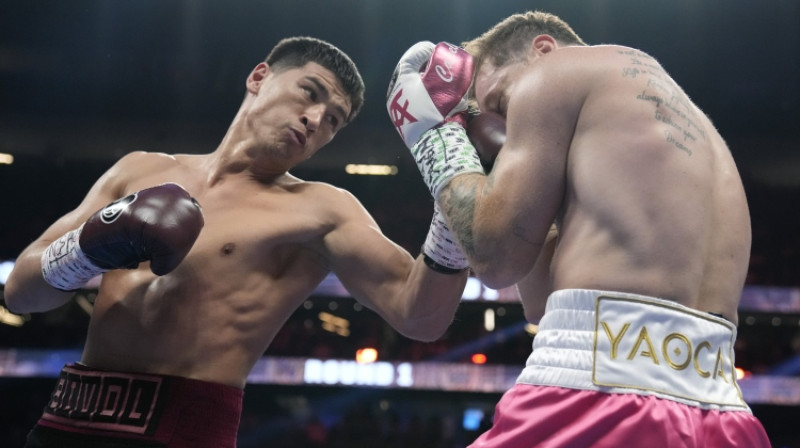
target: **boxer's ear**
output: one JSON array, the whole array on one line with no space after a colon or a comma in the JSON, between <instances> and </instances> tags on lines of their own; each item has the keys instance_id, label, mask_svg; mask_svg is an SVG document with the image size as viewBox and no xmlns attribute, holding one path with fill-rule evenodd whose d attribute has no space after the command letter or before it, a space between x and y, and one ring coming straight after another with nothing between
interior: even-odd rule
<instances>
[{"instance_id":1,"label":"boxer's ear","mask_svg":"<svg viewBox=\"0 0 800 448\"><path fill-rule=\"evenodd\" d=\"M249 92L255 94L259 89L262 82L266 79L270 72L269 64L262 62L257 65L251 72L248 76L246 83L246 87Z\"/></svg>"},{"instance_id":2,"label":"boxer's ear","mask_svg":"<svg viewBox=\"0 0 800 448\"><path fill-rule=\"evenodd\" d=\"M535 37L532 42L532 50L537 53L544 54L548 53L552 51L558 47L556 40L551 36L547 34L540 34Z\"/></svg>"}]
</instances>

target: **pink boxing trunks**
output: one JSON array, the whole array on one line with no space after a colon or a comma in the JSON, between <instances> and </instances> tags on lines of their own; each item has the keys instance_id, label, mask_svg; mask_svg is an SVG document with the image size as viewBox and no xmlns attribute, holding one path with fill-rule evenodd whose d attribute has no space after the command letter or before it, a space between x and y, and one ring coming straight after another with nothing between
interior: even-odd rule
<instances>
[{"instance_id":1,"label":"pink boxing trunks","mask_svg":"<svg viewBox=\"0 0 800 448\"><path fill-rule=\"evenodd\" d=\"M550 296L533 345L533 351L516 383L497 404L492 427L472 444L470 448L561 447L617 447L621 446L666 447L769 447L770 443L761 423L756 419L743 399L736 383L733 346L736 336L735 326L723 319L664 300L632 294L585 290L561 290Z\"/></svg>"},{"instance_id":2,"label":"pink boxing trunks","mask_svg":"<svg viewBox=\"0 0 800 448\"><path fill-rule=\"evenodd\" d=\"M115 446L140 446L190 448L213 447L235 447L242 405L243 389L180 377L98 370L71 364L63 368L50 400L36 426L29 436L28 446L107 446L102 443L111 443Z\"/></svg>"}]
</instances>

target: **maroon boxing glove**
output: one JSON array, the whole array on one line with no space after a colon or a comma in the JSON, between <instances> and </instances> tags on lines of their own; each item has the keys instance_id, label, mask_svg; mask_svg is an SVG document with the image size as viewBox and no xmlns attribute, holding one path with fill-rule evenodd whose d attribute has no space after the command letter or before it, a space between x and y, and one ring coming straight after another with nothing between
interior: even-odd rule
<instances>
[{"instance_id":1,"label":"maroon boxing glove","mask_svg":"<svg viewBox=\"0 0 800 448\"><path fill-rule=\"evenodd\" d=\"M105 269L136 268L140 262L150 260L152 273L163 275L173 270L188 253L204 224L202 211L198 203L180 185L169 183L145 189L113 202L95 214L84 224L79 241L80 246L89 259L97 266Z\"/></svg>"},{"instance_id":2,"label":"maroon boxing glove","mask_svg":"<svg viewBox=\"0 0 800 448\"><path fill-rule=\"evenodd\" d=\"M134 269L141 262L150 260L150 270L157 275L167 274L177 267L192 247L204 224L202 210L198 203L178 184L168 183L142 190L113 202L90 217L84 225L66 234L51 244L45 251L42 258L43 275L46 281L59 289L70 290L78 288L97 274L113 269Z\"/></svg>"}]
</instances>

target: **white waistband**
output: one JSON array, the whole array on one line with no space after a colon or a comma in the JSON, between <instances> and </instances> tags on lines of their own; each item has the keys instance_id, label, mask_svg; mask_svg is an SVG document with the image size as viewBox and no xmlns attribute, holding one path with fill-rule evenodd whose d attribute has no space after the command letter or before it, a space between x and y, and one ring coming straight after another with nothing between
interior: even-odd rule
<instances>
[{"instance_id":1,"label":"white waistband","mask_svg":"<svg viewBox=\"0 0 800 448\"><path fill-rule=\"evenodd\" d=\"M553 292L548 299L545 313L533 342L533 350L517 383L548 385L613 393L630 393L655 396L707 409L734 410L749 410L736 383L733 346L736 338L736 327L726 320L666 300L633 294L604 291L572 289Z\"/></svg>"}]
</instances>

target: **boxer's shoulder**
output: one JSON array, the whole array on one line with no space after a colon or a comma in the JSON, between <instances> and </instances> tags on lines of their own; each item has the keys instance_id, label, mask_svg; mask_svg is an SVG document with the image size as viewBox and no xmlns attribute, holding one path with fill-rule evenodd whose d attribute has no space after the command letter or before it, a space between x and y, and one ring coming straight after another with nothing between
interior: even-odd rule
<instances>
[{"instance_id":1,"label":"boxer's shoulder","mask_svg":"<svg viewBox=\"0 0 800 448\"><path fill-rule=\"evenodd\" d=\"M306 181L293 177L281 182L279 190L281 193L290 193L288 199L295 205L297 210L302 210L304 214L309 211L319 218L336 221L345 220L355 215L360 215L366 212L362 204L354 194L347 190L326 182L316 181Z\"/></svg>"},{"instance_id":2,"label":"boxer's shoulder","mask_svg":"<svg viewBox=\"0 0 800 448\"><path fill-rule=\"evenodd\" d=\"M173 170L190 168L194 166L199 162L195 159L199 156L173 155L161 152L132 151L120 158L109 170L109 174L117 180L117 184L125 180L132 182L138 180L139 189L165 182L167 180L159 180L158 176L162 173Z\"/></svg>"}]
</instances>

